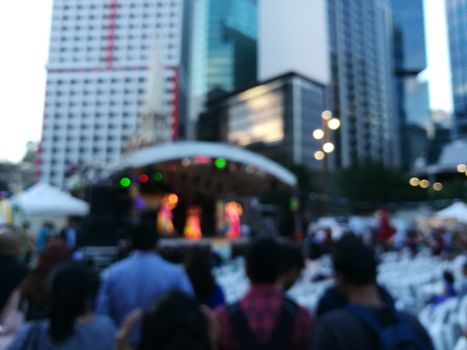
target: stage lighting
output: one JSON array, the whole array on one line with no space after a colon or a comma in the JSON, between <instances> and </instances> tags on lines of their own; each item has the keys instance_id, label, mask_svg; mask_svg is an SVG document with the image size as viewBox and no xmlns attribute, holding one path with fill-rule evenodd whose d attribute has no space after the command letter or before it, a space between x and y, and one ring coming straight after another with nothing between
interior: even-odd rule
<instances>
[{"instance_id":1,"label":"stage lighting","mask_svg":"<svg viewBox=\"0 0 467 350\"><path fill-rule=\"evenodd\" d=\"M131 185L131 181L128 177L124 177L120 179L120 185L125 188L130 186Z\"/></svg>"},{"instance_id":2,"label":"stage lighting","mask_svg":"<svg viewBox=\"0 0 467 350\"><path fill-rule=\"evenodd\" d=\"M216 168L220 169L224 169L226 167L227 163L227 161L223 158L217 158L214 163Z\"/></svg>"}]
</instances>

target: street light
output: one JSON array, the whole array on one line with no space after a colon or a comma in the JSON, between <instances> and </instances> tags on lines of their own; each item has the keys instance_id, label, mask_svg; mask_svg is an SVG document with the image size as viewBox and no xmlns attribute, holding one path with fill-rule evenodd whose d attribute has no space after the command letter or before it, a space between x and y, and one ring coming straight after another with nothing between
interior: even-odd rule
<instances>
[{"instance_id":1,"label":"street light","mask_svg":"<svg viewBox=\"0 0 467 350\"><path fill-rule=\"evenodd\" d=\"M331 119L332 117L332 113L330 111L326 110L322 112L322 119L327 120Z\"/></svg>"},{"instance_id":2,"label":"street light","mask_svg":"<svg viewBox=\"0 0 467 350\"><path fill-rule=\"evenodd\" d=\"M324 131L321 129L315 129L313 132L313 137L317 140L321 140L325 135Z\"/></svg>"},{"instance_id":3,"label":"street light","mask_svg":"<svg viewBox=\"0 0 467 350\"><path fill-rule=\"evenodd\" d=\"M417 177L413 177L409 180L409 184L414 187L418 186L420 183L420 179L416 178Z\"/></svg>"},{"instance_id":4,"label":"street light","mask_svg":"<svg viewBox=\"0 0 467 350\"><path fill-rule=\"evenodd\" d=\"M430 186L430 182L428 180L424 179L425 180L421 180L419 186L424 189L428 188Z\"/></svg>"},{"instance_id":5,"label":"street light","mask_svg":"<svg viewBox=\"0 0 467 350\"><path fill-rule=\"evenodd\" d=\"M325 156L324 152L322 151L316 151L314 154L314 158L317 160L323 160Z\"/></svg>"},{"instance_id":6,"label":"street light","mask_svg":"<svg viewBox=\"0 0 467 350\"><path fill-rule=\"evenodd\" d=\"M443 188L443 187L442 183L438 182L435 182L433 185L433 190L437 191L441 191Z\"/></svg>"},{"instance_id":7,"label":"street light","mask_svg":"<svg viewBox=\"0 0 467 350\"><path fill-rule=\"evenodd\" d=\"M333 118L328 121L328 125L331 130L337 130L340 126L341 125L340 120L336 118Z\"/></svg>"},{"instance_id":8,"label":"street light","mask_svg":"<svg viewBox=\"0 0 467 350\"><path fill-rule=\"evenodd\" d=\"M464 164L458 164L457 166L457 170L459 173L463 173L467 171L467 166Z\"/></svg>"},{"instance_id":9,"label":"street light","mask_svg":"<svg viewBox=\"0 0 467 350\"><path fill-rule=\"evenodd\" d=\"M331 153L333 152L335 148L334 144L330 142L326 142L325 144L324 142L322 149L323 147L323 151L327 153Z\"/></svg>"}]
</instances>

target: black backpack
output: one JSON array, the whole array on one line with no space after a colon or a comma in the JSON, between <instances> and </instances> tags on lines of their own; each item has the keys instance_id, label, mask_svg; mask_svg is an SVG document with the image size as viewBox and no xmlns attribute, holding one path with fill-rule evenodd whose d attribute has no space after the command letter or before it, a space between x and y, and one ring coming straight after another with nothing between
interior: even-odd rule
<instances>
[{"instance_id":1,"label":"black backpack","mask_svg":"<svg viewBox=\"0 0 467 350\"><path fill-rule=\"evenodd\" d=\"M381 325L374 311L364 306L355 304L347 304L346 309L354 316L376 337L378 344L378 350L424 350L431 349L422 340L408 316L403 313L399 312L392 307L387 308L395 322L385 326Z\"/></svg>"},{"instance_id":2,"label":"black backpack","mask_svg":"<svg viewBox=\"0 0 467 350\"><path fill-rule=\"evenodd\" d=\"M295 316L298 308L297 304L288 298L284 298L283 306L279 312L276 324L271 334L271 337L267 345L259 345L255 336L249 328L246 316L238 302L227 307L228 314L230 323L236 336L239 341L241 350L284 350L288 349L290 344Z\"/></svg>"}]
</instances>

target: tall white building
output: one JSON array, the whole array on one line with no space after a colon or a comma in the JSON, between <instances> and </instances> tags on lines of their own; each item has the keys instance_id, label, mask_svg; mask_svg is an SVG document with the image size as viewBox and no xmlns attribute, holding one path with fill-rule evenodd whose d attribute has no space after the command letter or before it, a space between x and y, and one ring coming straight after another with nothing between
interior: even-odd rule
<instances>
[{"instance_id":1,"label":"tall white building","mask_svg":"<svg viewBox=\"0 0 467 350\"><path fill-rule=\"evenodd\" d=\"M173 136L179 136L180 102L181 86L185 85L184 70L181 57L185 49L182 38L187 18L189 2L185 0L55 0L54 4L47 72L47 84L42 142L40 149L40 167L41 179L60 187L64 186L66 173L87 166L103 166L119 159L129 137L134 133L147 86L150 59L157 39L160 44L164 79L164 99L165 109L172 116Z\"/></svg>"}]
</instances>

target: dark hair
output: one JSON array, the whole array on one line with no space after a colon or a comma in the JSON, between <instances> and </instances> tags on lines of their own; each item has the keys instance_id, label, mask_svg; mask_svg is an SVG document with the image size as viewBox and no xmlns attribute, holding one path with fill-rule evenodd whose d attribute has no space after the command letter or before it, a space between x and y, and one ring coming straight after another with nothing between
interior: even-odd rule
<instances>
[{"instance_id":1,"label":"dark hair","mask_svg":"<svg viewBox=\"0 0 467 350\"><path fill-rule=\"evenodd\" d=\"M155 349L170 350L186 349L201 350L212 350L209 327L207 318L196 301L179 291L171 291L160 296L148 310L143 318L143 322L140 341L137 350L151 350Z\"/></svg>"},{"instance_id":2,"label":"dark hair","mask_svg":"<svg viewBox=\"0 0 467 350\"><path fill-rule=\"evenodd\" d=\"M214 289L215 289L215 281L212 273L213 263L213 258L211 252L207 249L195 249L188 258L185 264L186 271L191 281L197 300L202 303L207 305Z\"/></svg>"},{"instance_id":3,"label":"dark hair","mask_svg":"<svg viewBox=\"0 0 467 350\"><path fill-rule=\"evenodd\" d=\"M132 248L138 250L150 250L156 248L157 238L157 233L155 227L143 222L144 223L139 223L134 225L131 230L131 238Z\"/></svg>"},{"instance_id":4,"label":"dark hair","mask_svg":"<svg viewBox=\"0 0 467 350\"><path fill-rule=\"evenodd\" d=\"M73 328L77 318L85 313L88 306L92 305L99 286L99 280L97 275L91 270L83 265L75 263L69 263L60 267L55 274L52 280L51 303L49 313L50 326L49 327L49 334L54 342L59 343L65 340L73 334Z\"/></svg>"},{"instance_id":5,"label":"dark hair","mask_svg":"<svg viewBox=\"0 0 467 350\"><path fill-rule=\"evenodd\" d=\"M361 286L376 283L377 269L377 262L374 254L359 238L352 234L347 234L334 244L332 251L332 260L335 271L339 273L345 278L347 282L354 285Z\"/></svg>"},{"instance_id":6,"label":"dark hair","mask_svg":"<svg viewBox=\"0 0 467 350\"><path fill-rule=\"evenodd\" d=\"M261 237L252 241L247 249L246 260L248 275L251 282L256 283L275 283L277 280L280 272L281 258L281 249L279 244L275 239L268 237Z\"/></svg>"},{"instance_id":7,"label":"dark hair","mask_svg":"<svg viewBox=\"0 0 467 350\"><path fill-rule=\"evenodd\" d=\"M304 260L303 255L300 249L290 243L281 243L281 273L287 272L294 268L300 271L304 268Z\"/></svg>"},{"instance_id":8,"label":"dark hair","mask_svg":"<svg viewBox=\"0 0 467 350\"><path fill-rule=\"evenodd\" d=\"M454 284L455 280L454 275L449 270L445 270L443 273L443 280L448 283L450 284Z\"/></svg>"},{"instance_id":9,"label":"dark hair","mask_svg":"<svg viewBox=\"0 0 467 350\"><path fill-rule=\"evenodd\" d=\"M51 272L61 264L70 260L71 252L64 241L60 239L51 239L46 245L38 257L38 261L36 266L28 275L23 283L22 290L22 298L29 302L28 318L41 318L45 317L48 304L50 299L49 276Z\"/></svg>"}]
</instances>

